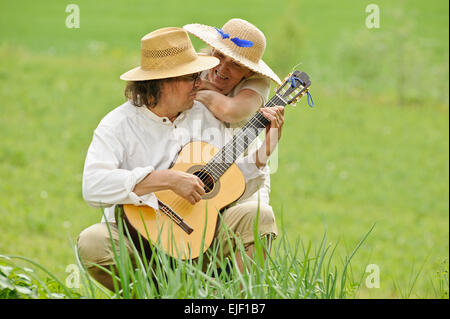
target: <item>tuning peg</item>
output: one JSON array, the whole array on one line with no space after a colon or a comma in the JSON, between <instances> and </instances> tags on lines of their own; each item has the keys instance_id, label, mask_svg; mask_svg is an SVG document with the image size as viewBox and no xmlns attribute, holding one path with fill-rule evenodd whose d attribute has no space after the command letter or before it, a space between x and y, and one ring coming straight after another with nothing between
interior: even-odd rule
<instances>
[{"instance_id":1,"label":"tuning peg","mask_svg":"<svg viewBox=\"0 0 450 319\"><path fill-rule=\"evenodd\" d=\"M292 76L292 72L288 74L285 78L283 82L285 82Z\"/></svg>"},{"instance_id":2,"label":"tuning peg","mask_svg":"<svg viewBox=\"0 0 450 319\"><path fill-rule=\"evenodd\" d=\"M288 74L284 79L281 84L278 84L276 88L276 91L279 91L284 84L288 81L292 74L292 72Z\"/></svg>"},{"instance_id":3,"label":"tuning peg","mask_svg":"<svg viewBox=\"0 0 450 319\"><path fill-rule=\"evenodd\" d=\"M301 97L308 93L309 88L306 88L304 91L293 99L292 100L291 105L295 107Z\"/></svg>"}]
</instances>

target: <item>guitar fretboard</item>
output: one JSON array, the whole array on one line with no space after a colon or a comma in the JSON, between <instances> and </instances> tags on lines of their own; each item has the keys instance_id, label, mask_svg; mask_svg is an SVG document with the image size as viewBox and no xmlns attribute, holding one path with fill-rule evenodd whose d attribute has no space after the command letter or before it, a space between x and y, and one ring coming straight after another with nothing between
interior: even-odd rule
<instances>
[{"instance_id":1,"label":"guitar fretboard","mask_svg":"<svg viewBox=\"0 0 450 319\"><path fill-rule=\"evenodd\" d=\"M248 147L271 122L263 116L261 112L257 112L233 137L205 166L203 170L213 177L214 181L217 181L225 172L244 152ZM280 96L275 95L266 103L265 107L270 107L277 105L285 106L287 103Z\"/></svg>"}]
</instances>

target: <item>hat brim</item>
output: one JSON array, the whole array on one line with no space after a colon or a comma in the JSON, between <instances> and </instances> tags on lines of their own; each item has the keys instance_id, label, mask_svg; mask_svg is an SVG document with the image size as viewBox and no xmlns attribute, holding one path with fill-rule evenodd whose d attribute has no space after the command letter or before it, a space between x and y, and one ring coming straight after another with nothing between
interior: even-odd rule
<instances>
[{"instance_id":1,"label":"hat brim","mask_svg":"<svg viewBox=\"0 0 450 319\"><path fill-rule=\"evenodd\" d=\"M128 81L141 81L158 79L178 77L179 76L195 73L210 69L218 65L220 61L216 57L198 55L196 59L190 62L179 65L174 67L157 69L144 69L139 66L128 71L121 75L120 79Z\"/></svg>"},{"instance_id":2,"label":"hat brim","mask_svg":"<svg viewBox=\"0 0 450 319\"><path fill-rule=\"evenodd\" d=\"M210 46L219 51L223 54L230 57L243 65L247 67L251 70L264 76L269 78L275 82L280 85L281 81L277 75L271 69L262 59L257 63L238 55L222 42L222 38L215 28L210 26L196 23L197 24L188 24L182 27L190 33L206 43Z\"/></svg>"}]
</instances>

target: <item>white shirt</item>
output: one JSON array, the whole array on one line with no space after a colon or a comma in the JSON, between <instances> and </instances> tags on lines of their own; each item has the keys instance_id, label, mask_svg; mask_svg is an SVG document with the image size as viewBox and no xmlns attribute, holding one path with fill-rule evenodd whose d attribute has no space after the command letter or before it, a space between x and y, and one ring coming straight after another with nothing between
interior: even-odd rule
<instances>
[{"instance_id":1,"label":"white shirt","mask_svg":"<svg viewBox=\"0 0 450 319\"><path fill-rule=\"evenodd\" d=\"M194 101L193 107L181 113L173 123L166 117L160 117L145 107L136 107L131 102L127 102L107 114L100 122L94 133L86 158L83 175L83 197L91 206L105 208L106 221L114 222L114 205L122 204L147 205L158 210L158 203L154 192L139 197L133 191L135 186L154 170L169 169L175 161L177 155L184 145L194 140L201 140L211 144L217 148L221 148L232 137L232 133L200 102ZM257 190L268 171L264 168L260 170L254 163L254 153L240 158L235 162L241 170L246 181L246 194L253 194Z\"/></svg>"}]
</instances>

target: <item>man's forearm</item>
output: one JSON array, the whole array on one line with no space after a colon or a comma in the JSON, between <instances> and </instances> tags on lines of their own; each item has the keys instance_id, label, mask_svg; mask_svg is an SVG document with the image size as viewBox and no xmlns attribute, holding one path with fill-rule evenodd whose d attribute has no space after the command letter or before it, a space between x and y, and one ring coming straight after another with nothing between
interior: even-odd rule
<instances>
[{"instance_id":1,"label":"man's forearm","mask_svg":"<svg viewBox=\"0 0 450 319\"><path fill-rule=\"evenodd\" d=\"M133 191L136 195L141 196L150 193L163 190L171 189L172 187L173 172L170 170L156 170L147 175L145 178L134 187Z\"/></svg>"},{"instance_id":2,"label":"man's forearm","mask_svg":"<svg viewBox=\"0 0 450 319\"><path fill-rule=\"evenodd\" d=\"M203 182L196 176L192 174L175 170L157 170L159 171L154 171L146 176L141 182L136 185L133 191L137 196L140 196L151 193L164 190L170 190L187 200L192 204L194 204L199 201L205 192Z\"/></svg>"}]
</instances>

